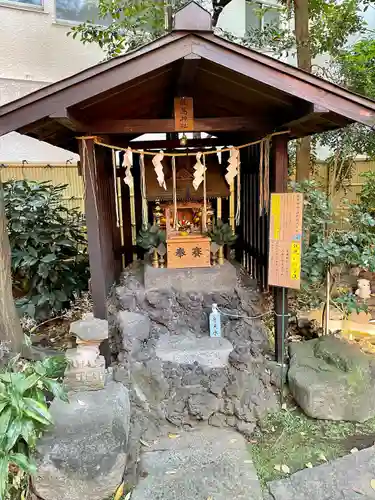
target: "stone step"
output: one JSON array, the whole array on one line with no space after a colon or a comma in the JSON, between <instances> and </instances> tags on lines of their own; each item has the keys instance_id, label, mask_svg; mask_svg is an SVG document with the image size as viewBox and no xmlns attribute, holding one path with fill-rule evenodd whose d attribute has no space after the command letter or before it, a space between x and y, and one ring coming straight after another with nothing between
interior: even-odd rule
<instances>
[{"instance_id":1,"label":"stone step","mask_svg":"<svg viewBox=\"0 0 375 500\"><path fill-rule=\"evenodd\" d=\"M296 473L285 479L272 482L268 484L272 500L295 500L299 499L320 500L370 500L375 498L375 493L372 482L375 477L375 446L316 467L304 469Z\"/></svg>"},{"instance_id":2,"label":"stone step","mask_svg":"<svg viewBox=\"0 0 375 500\"><path fill-rule=\"evenodd\" d=\"M168 437L162 438L143 453L141 460L141 475L145 477L140 480L132 495L132 500L206 500L210 498L214 500L261 500L262 496L259 482L245 441L241 435L235 432L227 430L219 430L207 427L201 430L181 433L172 439Z\"/></svg>"},{"instance_id":3,"label":"stone step","mask_svg":"<svg viewBox=\"0 0 375 500\"><path fill-rule=\"evenodd\" d=\"M202 366L210 368L224 368L228 363L229 355L233 349L232 344L227 339L220 337L211 337L207 336L201 337L180 335L161 336L156 346L156 356L160 359L165 362L169 361L178 364L194 364L195 362Z\"/></svg>"}]
</instances>

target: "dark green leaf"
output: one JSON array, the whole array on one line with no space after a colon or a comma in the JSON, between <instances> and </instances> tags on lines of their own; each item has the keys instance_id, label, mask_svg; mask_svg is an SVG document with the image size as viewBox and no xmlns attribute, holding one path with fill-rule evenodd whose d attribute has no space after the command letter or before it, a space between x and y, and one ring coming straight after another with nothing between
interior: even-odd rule
<instances>
[{"instance_id":1,"label":"dark green leaf","mask_svg":"<svg viewBox=\"0 0 375 500\"><path fill-rule=\"evenodd\" d=\"M9 403L7 398L5 399L1 399L0 402L0 415L2 412Z\"/></svg>"},{"instance_id":2,"label":"dark green leaf","mask_svg":"<svg viewBox=\"0 0 375 500\"><path fill-rule=\"evenodd\" d=\"M5 449L8 453L13 448L19 438L21 434L22 428L22 420L19 416L17 418L11 421L8 427L6 434L6 442Z\"/></svg>"},{"instance_id":3,"label":"dark green leaf","mask_svg":"<svg viewBox=\"0 0 375 500\"><path fill-rule=\"evenodd\" d=\"M16 465L25 472L32 475L36 474L37 468L36 469L36 464L32 461L25 455L20 453L14 453L9 456L9 462L13 463Z\"/></svg>"},{"instance_id":4,"label":"dark green leaf","mask_svg":"<svg viewBox=\"0 0 375 500\"><path fill-rule=\"evenodd\" d=\"M53 253L49 254L48 254L41 259L43 263L49 263L56 260L56 255Z\"/></svg>"},{"instance_id":5,"label":"dark green leaf","mask_svg":"<svg viewBox=\"0 0 375 500\"><path fill-rule=\"evenodd\" d=\"M29 447L31 447L35 446L36 440L36 436L35 427L33 421L29 419L23 419L22 425L21 434L22 437Z\"/></svg>"},{"instance_id":6,"label":"dark green leaf","mask_svg":"<svg viewBox=\"0 0 375 500\"><path fill-rule=\"evenodd\" d=\"M69 299L68 298L63 290L56 290L55 293L57 299L61 302L65 302Z\"/></svg>"},{"instance_id":7,"label":"dark green leaf","mask_svg":"<svg viewBox=\"0 0 375 500\"><path fill-rule=\"evenodd\" d=\"M5 495L8 482L8 466L9 464L7 455L0 457L0 499L6 498L5 497Z\"/></svg>"},{"instance_id":8,"label":"dark green leaf","mask_svg":"<svg viewBox=\"0 0 375 500\"><path fill-rule=\"evenodd\" d=\"M34 419L45 425L53 424L53 421L49 411L46 405L40 402L34 400L30 398L24 398L25 406L24 412L30 417Z\"/></svg>"},{"instance_id":9,"label":"dark green leaf","mask_svg":"<svg viewBox=\"0 0 375 500\"><path fill-rule=\"evenodd\" d=\"M32 387L37 384L37 383L40 379L40 375L39 375L35 373L29 376L18 383L17 388L21 394L22 394L26 391Z\"/></svg>"},{"instance_id":10,"label":"dark green leaf","mask_svg":"<svg viewBox=\"0 0 375 500\"><path fill-rule=\"evenodd\" d=\"M44 379L44 383L46 387L54 396L56 398L60 399L65 402L69 402L69 400L66 392L63 387L62 383L59 382L55 380L49 379Z\"/></svg>"},{"instance_id":11,"label":"dark green leaf","mask_svg":"<svg viewBox=\"0 0 375 500\"><path fill-rule=\"evenodd\" d=\"M43 366L45 370L45 375L50 378L54 379L55 378L62 377L66 368L67 364L67 360L64 355L55 356L46 358L42 361Z\"/></svg>"},{"instance_id":12,"label":"dark green leaf","mask_svg":"<svg viewBox=\"0 0 375 500\"><path fill-rule=\"evenodd\" d=\"M12 412L10 407L9 406L3 410L0 416L0 436L5 436L12 416Z\"/></svg>"}]
</instances>

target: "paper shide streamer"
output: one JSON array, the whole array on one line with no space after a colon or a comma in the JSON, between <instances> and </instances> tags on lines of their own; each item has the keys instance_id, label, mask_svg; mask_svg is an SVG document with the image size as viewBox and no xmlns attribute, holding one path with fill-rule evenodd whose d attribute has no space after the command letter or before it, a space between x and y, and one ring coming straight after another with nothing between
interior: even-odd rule
<instances>
[{"instance_id":1,"label":"paper shide streamer","mask_svg":"<svg viewBox=\"0 0 375 500\"><path fill-rule=\"evenodd\" d=\"M230 152L230 156L228 162L227 173L225 174L225 178L229 186L230 185L231 185L234 179L238 174L239 160L239 150L236 148L232 148Z\"/></svg>"},{"instance_id":2,"label":"paper shide streamer","mask_svg":"<svg viewBox=\"0 0 375 500\"><path fill-rule=\"evenodd\" d=\"M155 155L152 160L152 161L159 185L159 186L164 188L164 190L167 190L164 174L163 168L162 161L164 157L164 153L165 152L161 151Z\"/></svg>"},{"instance_id":3,"label":"paper shide streamer","mask_svg":"<svg viewBox=\"0 0 375 500\"><path fill-rule=\"evenodd\" d=\"M201 162L202 154L201 152L198 152L196 156L196 164L194 165L194 169L195 171L193 177L194 177L193 182L193 186L195 190L197 190L202 182L204 181L204 179L206 168Z\"/></svg>"},{"instance_id":4,"label":"paper shide streamer","mask_svg":"<svg viewBox=\"0 0 375 500\"><path fill-rule=\"evenodd\" d=\"M125 174L124 181L129 187L131 190L134 186L134 181L133 176L131 170L132 165L133 167L133 154L132 150L129 148L127 149L126 149L123 161L123 165L125 168Z\"/></svg>"}]
</instances>

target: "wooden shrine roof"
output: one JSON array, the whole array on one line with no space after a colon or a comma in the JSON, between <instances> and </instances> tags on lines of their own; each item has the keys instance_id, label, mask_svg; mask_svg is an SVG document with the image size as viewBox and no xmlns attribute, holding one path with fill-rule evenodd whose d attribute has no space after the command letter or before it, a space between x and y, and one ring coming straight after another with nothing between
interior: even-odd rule
<instances>
[{"instance_id":1,"label":"wooden shrine roof","mask_svg":"<svg viewBox=\"0 0 375 500\"><path fill-rule=\"evenodd\" d=\"M268 56L230 42L212 33L210 14L192 1L175 15L175 29L170 33L132 52L89 68L68 78L42 88L17 100L0 107L0 135L16 131L73 151L77 150L76 137L80 135L100 135L105 140L122 137L126 143L133 138L148 132L175 132L172 114L174 97L183 95L194 97L195 131L204 131L223 138L223 144L237 144L262 137L276 130L290 130L290 139L341 127L356 121L372 127L375 123L375 102Z\"/></svg>"}]
</instances>

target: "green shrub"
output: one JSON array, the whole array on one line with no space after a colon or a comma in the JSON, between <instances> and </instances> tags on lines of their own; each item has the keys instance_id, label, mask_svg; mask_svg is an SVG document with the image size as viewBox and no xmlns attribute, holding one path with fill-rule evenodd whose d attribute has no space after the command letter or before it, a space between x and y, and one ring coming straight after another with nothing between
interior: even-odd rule
<instances>
[{"instance_id":1,"label":"green shrub","mask_svg":"<svg viewBox=\"0 0 375 500\"><path fill-rule=\"evenodd\" d=\"M302 276L307 283L324 284L328 268L336 267L349 268L356 267L375 272L375 218L369 210L368 204L361 202L350 207L349 216L346 221L349 229L343 230L332 229L334 222L334 213L326 194L322 192L314 181L305 181L294 186L296 190L305 194L303 223L304 243L302 262ZM361 193L360 200L368 190L372 194L367 183L372 180L370 175L366 180ZM326 236L326 227L330 230Z\"/></svg>"},{"instance_id":2,"label":"green shrub","mask_svg":"<svg viewBox=\"0 0 375 500\"><path fill-rule=\"evenodd\" d=\"M375 272L375 211L370 210L375 201L374 187L375 183L375 174L370 172L364 175L365 183L360 194L359 202L348 207L348 216L346 220L347 229L339 230L335 228L334 210L326 194L315 181L304 181L293 185L294 190L304 193L303 235L302 272L303 283L300 291L297 295L296 306L307 308L317 307L324 303L326 298L326 292L325 285L328 269L330 269L332 288L341 273L346 273L353 267ZM353 311L366 310L365 306L358 304L355 296L350 293L333 301L334 305L347 316Z\"/></svg>"},{"instance_id":3,"label":"green shrub","mask_svg":"<svg viewBox=\"0 0 375 500\"><path fill-rule=\"evenodd\" d=\"M63 356L59 356L35 362L27 362L15 357L0 370L0 498L6 500L16 500L28 497L29 477L37 471L32 456L37 439L46 431L53 422L47 405L46 394L50 394L67 402L67 398L60 381L66 366L66 360Z\"/></svg>"},{"instance_id":4,"label":"green shrub","mask_svg":"<svg viewBox=\"0 0 375 500\"><path fill-rule=\"evenodd\" d=\"M37 319L43 319L55 315L69 306L70 302L83 290L87 289L89 276L85 237L82 216L77 209L69 210L63 205L63 193L66 187L65 185L54 186L48 182L23 181L9 181L4 184L5 205L12 255L12 272L17 306L21 313Z\"/></svg>"}]
</instances>

